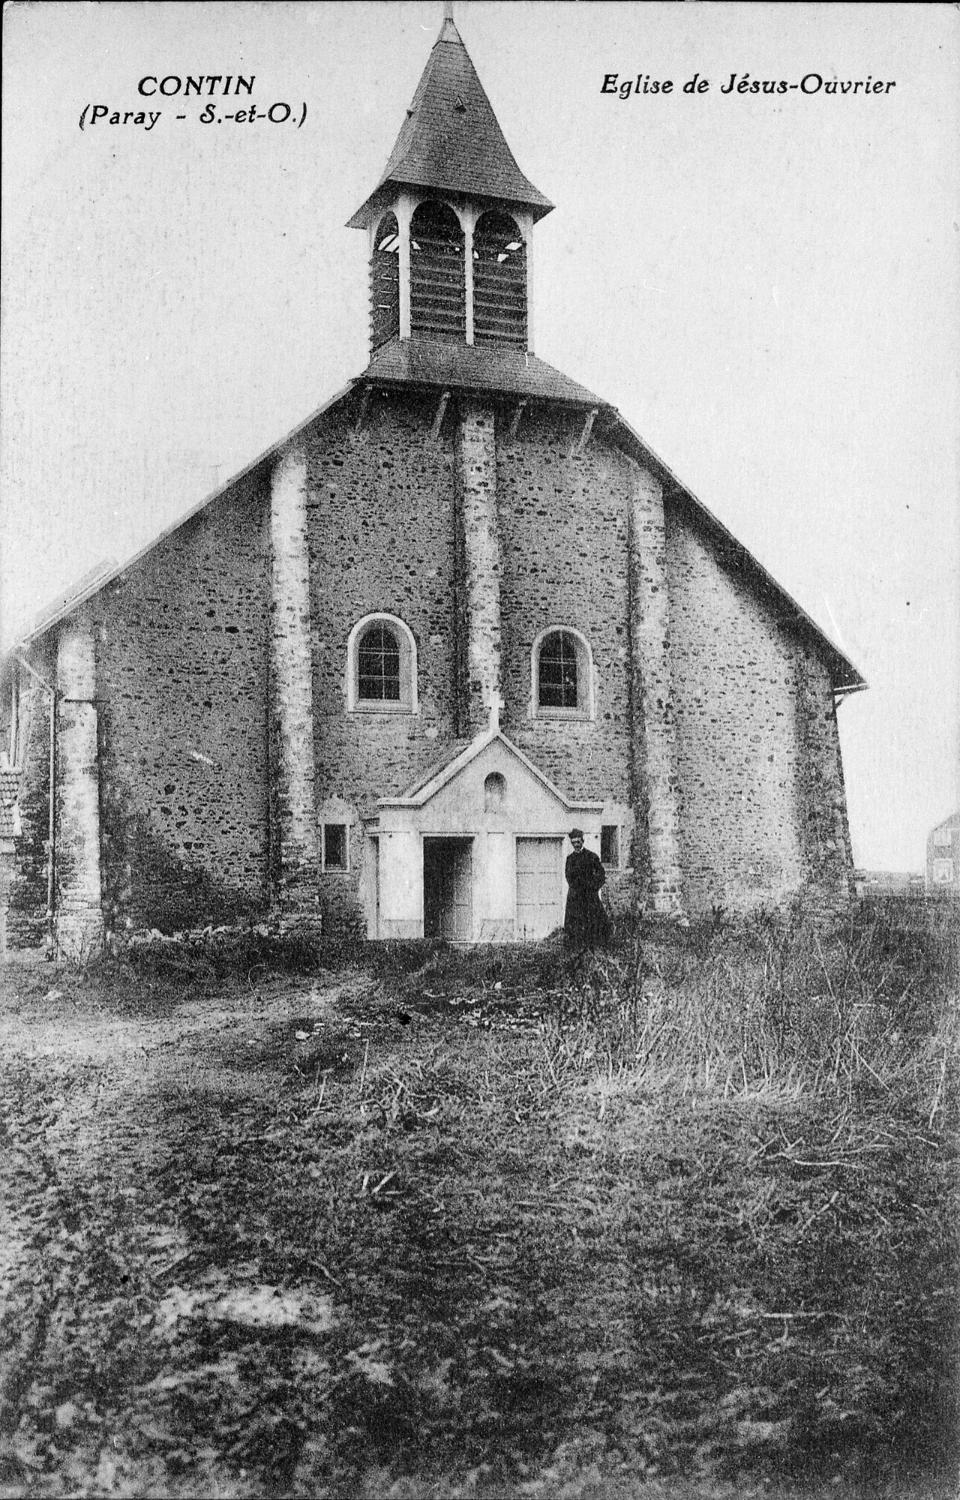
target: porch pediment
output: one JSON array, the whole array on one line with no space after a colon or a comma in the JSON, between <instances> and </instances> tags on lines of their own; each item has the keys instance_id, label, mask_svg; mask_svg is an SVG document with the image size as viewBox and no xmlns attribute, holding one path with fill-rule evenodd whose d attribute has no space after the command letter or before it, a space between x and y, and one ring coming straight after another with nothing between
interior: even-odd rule
<instances>
[{"instance_id":1,"label":"porch pediment","mask_svg":"<svg viewBox=\"0 0 960 1500\"><path fill-rule=\"evenodd\" d=\"M381 816L390 811L430 809L431 814L460 811L473 817L480 811L495 812L502 806L504 811L510 808L514 825L521 810L528 814L519 821L526 822L534 813L551 824L559 819L561 824L575 817L596 817L602 810L602 802L577 801L566 796L525 753L496 728L486 731L465 746L454 750L447 760L433 767L399 797L378 799Z\"/></svg>"}]
</instances>

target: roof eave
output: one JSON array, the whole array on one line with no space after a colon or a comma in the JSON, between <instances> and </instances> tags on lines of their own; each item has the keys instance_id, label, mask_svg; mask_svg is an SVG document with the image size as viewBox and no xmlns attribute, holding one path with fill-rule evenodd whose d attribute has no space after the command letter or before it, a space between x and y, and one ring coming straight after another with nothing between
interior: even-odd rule
<instances>
[{"instance_id":1,"label":"roof eave","mask_svg":"<svg viewBox=\"0 0 960 1500\"><path fill-rule=\"evenodd\" d=\"M409 191L437 194L458 201L462 199L480 200L493 206L505 206L514 211L520 210L530 213L535 223L554 210L555 205L543 196L531 197L512 196L480 190L466 189L461 185L436 181L430 183L414 177L408 179L394 174L381 182L346 223L347 228L367 229L398 192Z\"/></svg>"},{"instance_id":2,"label":"roof eave","mask_svg":"<svg viewBox=\"0 0 960 1500\"><path fill-rule=\"evenodd\" d=\"M555 406L574 411L605 410L603 406L598 407L597 401L586 398L568 397L546 393L528 394L507 389L499 390L489 385L471 383L448 378L381 376L375 373L361 375L355 382L356 387L366 386L372 389L390 389L400 391L435 392L440 389L479 396L512 404L523 401L530 406Z\"/></svg>"}]
</instances>

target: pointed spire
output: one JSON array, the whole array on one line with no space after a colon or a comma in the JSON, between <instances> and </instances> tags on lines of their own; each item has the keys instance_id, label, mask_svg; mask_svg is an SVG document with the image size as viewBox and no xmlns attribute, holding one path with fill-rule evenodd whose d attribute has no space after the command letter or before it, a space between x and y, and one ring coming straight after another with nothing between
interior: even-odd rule
<instances>
[{"instance_id":1,"label":"pointed spire","mask_svg":"<svg viewBox=\"0 0 960 1500\"><path fill-rule=\"evenodd\" d=\"M529 182L517 165L453 20L451 2L446 0L442 26L377 189L349 221L350 227L366 227L398 186L444 191L491 199L528 208L536 220L549 212L554 205Z\"/></svg>"}]
</instances>

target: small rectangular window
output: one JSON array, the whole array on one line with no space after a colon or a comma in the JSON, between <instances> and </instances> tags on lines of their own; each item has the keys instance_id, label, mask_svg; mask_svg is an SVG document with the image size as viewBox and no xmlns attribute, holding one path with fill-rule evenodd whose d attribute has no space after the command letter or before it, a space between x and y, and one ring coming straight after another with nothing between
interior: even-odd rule
<instances>
[{"instance_id":1,"label":"small rectangular window","mask_svg":"<svg viewBox=\"0 0 960 1500\"><path fill-rule=\"evenodd\" d=\"M952 842L952 829L949 827L934 830L933 843L935 847L950 847Z\"/></svg>"},{"instance_id":2,"label":"small rectangular window","mask_svg":"<svg viewBox=\"0 0 960 1500\"><path fill-rule=\"evenodd\" d=\"M323 867L325 871L347 869L347 828L345 824L328 823L323 825Z\"/></svg>"},{"instance_id":3,"label":"small rectangular window","mask_svg":"<svg viewBox=\"0 0 960 1500\"><path fill-rule=\"evenodd\" d=\"M603 864L618 868L620 863L620 828L616 825L601 825L601 860Z\"/></svg>"},{"instance_id":4,"label":"small rectangular window","mask_svg":"<svg viewBox=\"0 0 960 1500\"><path fill-rule=\"evenodd\" d=\"M954 868L953 861L949 859L933 859L933 879L935 884L948 884L954 881Z\"/></svg>"}]
</instances>

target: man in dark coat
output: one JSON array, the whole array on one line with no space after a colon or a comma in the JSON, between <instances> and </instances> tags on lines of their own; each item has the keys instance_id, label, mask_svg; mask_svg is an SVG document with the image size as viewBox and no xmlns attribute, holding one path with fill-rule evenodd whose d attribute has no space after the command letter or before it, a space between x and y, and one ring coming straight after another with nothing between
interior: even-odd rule
<instances>
[{"instance_id":1,"label":"man in dark coat","mask_svg":"<svg viewBox=\"0 0 960 1500\"><path fill-rule=\"evenodd\" d=\"M595 853L584 848L584 836L581 829L573 828L569 835L573 848L565 863L565 876L569 888L566 903L564 927L565 942L568 947L596 947L605 943L609 934L609 920L600 900L599 892L606 880L602 863Z\"/></svg>"}]
</instances>

